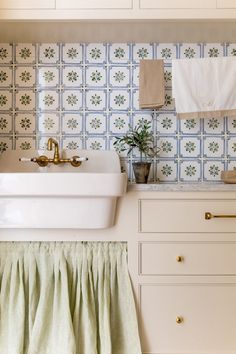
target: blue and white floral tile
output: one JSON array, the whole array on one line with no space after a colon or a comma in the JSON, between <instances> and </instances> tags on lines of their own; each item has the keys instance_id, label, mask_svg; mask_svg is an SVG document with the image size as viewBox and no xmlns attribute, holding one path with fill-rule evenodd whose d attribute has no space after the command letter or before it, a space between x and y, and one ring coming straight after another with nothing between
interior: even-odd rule
<instances>
[{"instance_id":1,"label":"blue and white floral tile","mask_svg":"<svg viewBox=\"0 0 236 354\"><path fill-rule=\"evenodd\" d=\"M199 119L194 119L190 118L192 119L179 119L180 131L180 133L184 135L185 134L192 135L190 134L197 135L201 133L201 120Z\"/></svg>"},{"instance_id":2,"label":"blue and white floral tile","mask_svg":"<svg viewBox=\"0 0 236 354\"><path fill-rule=\"evenodd\" d=\"M158 160L156 166L156 179L161 182L177 182L178 180L178 171L177 166L178 166L175 160Z\"/></svg>"},{"instance_id":3,"label":"blue and white floral tile","mask_svg":"<svg viewBox=\"0 0 236 354\"><path fill-rule=\"evenodd\" d=\"M229 56L236 56L236 43L229 43L231 44L226 44L226 55Z\"/></svg>"},{"instance_id":4,"label":"blue and white floral tile","mask_svg":"<svg viewBox=\"0 0 236 354\"><path fill-rule=\"evenodd\" d=\"M66 150L79 150L83 149L83 140L82 138L77 136L72 136L74 137L62 137L62 148Z\"/></svg>"},{"instance_id":5,"label":"blue and white floral tile","mask_svg":"<svg viewBox=\"0 0 236 354\"><path fill-rule=\"evenodd\" d=\"M128 149L124 151L119 151L118 147L113 144L116 142L116 137L114 136L110 136L108 139L108 146L107 146L109 150L113 150L117 152L119 155L121 159L125 159L127 158L129 159L130 157L126 155L128 154L127 153ZM128 148L128 146L124 146L127 148Z\"/></svg>"},{"instance_id":6,"label":"blue and white floral tile","mask_svg":"<svg viewBox=\"0 0 236 354\"><path fill-rule=\"evenodd\" d=\"M15 95L15 109L21 111L34 111L36 102L35 101L35 92L31 90L22 90L18 89L20 90L16 90Z\"/></svg>"},{"instance_id":7,"label":"blue and white floral tile","mask_svg":"<svg viewBox=\"0 0 236 354\"><path fill-rule=\"evenodd\" d=\"M85 73L86 79L86 87L93 87L91 88L100 87L106 87L107 81L107 70L105 66L87 66L86 69Z\"/></svg>"},{"instance_id":8,"label":"blue and white floral tile","mask_svg":"<svg viewBox=\"0 0 236 354\"><path fill-rule=\"evenodd\" d=\"M54 88L58 87L60 83L60 79L59 68L55 67L44 66L40 66L38 69L38 86L41 88L50 88L54 87Z\"/></svg>"},{"instance_id":9,"label":"blue and white floral tile","mask_svg":"<svg viewBox=\"0 0 236 354\"><path fill-rule=\"evenodd\" d=\"M40 44L39 47L39 63L44 64L55 64L59 63L60 59L60 54L59 45L55 43L47 43L45 44Z\"/></svg>"},{"instance_id":10,"label":"blue and white floral tile","mask_svg":"<svg viewBox=\"0 0 236 354\"><path fill-rule=\"evenodd\" d=\"M13 62L13 48L12 44L5 43L1 43L0 46L0 65L5 64L12 64Z\"/></svg>"},{"instance_id":11,"label":"blue and white floral tile","mask_svg":"<svg viewBox=\"0 0 236 354\"><path fill-rule=\"evenodd\" d=\"M161 43L156 45L156 58L159 59L163 59L165 63L166 64L170 64L172 59L175 59L179 57L178 50L178 44L167 44Z\"/></svg>"},{"instance_id":12,"label":"blue and white floral tile","mask_svg":"<svg viewBox=\"0 0 236 354\"><path fill-rule=\"evenodd\" d=\"M38 109L41 111L54 111L59 110L59 92L56 90L40 90L38 94Z\"/></svg>"},{"instance_id":13,"label":"blue and white floral tile","mask_svg":"<svg viewBox=\"0 0 236 354\"><path fill-rule=\"evenodd\" d=\"M207 161L207 160L203 162L203 180L212 182L215 181L220 181L220 177L221 173L225 168L224 162L215 160Z\"/></svg>"},{"instance_id":14,"label":"blue and white floral tile","mask_svg":"<svg viewBox=\"0 0 236 354\"><path fill-rule=\"evenodd\" d=\"M62 70L62 83L64 86L65 87L75 87L77 88L82 86L83 84L83 74L82 67L76 66L64 66Z\"/></svg>"},{"instance_id":15,"label":"blue and white floral tile","mask_svg":"<svg viewBox=\"0 0 236 354\"><path fill-rule=\"evenodd\" d=\"M166 137L160 136L162 137L157 138L157 146L161 149L158 155L160 159L161 158L166 158L168 157L173 158L178 156L178 141L173 137Z\"/></svg>"},{"instance_id":16,"label":"blue and white floral tile","mask_svg":"<svg viewBox=\"0 0 236 354\"><path fill-rule=\"evenodd\" d=\"M86 45L86 63L91 64L105 64L107 61L107 48L106 44L98 43L91 43Z\"/></svg>"},{"instance_id":17,"label":"blue and white floral tile","mask_svg":"<svg viewBox=\"0 0 236 354\"><path fill-rule=\"evenodd\" d=\"M75 43L67 43L62 45L62 59L63 63L65 63L72 64L72 63L76 64L80 64L83 62L84 54L84 46L83 44Z\"/></svg>"},{"instance_id":18,"label":"blue and white floral tile","mask_svg":"<svg viewBox=\"0 0 236 354\"><path fill-rule=\"evenodd\" d=\"M85 99L85 106L86 110L97 111L104 111L107 107L107 95L105 90L86 90Z\"/></svg>"},{"instance_id":19,"label":"blue and white floral tile","mask_svg":"<svg viewBox=\"0 0 236 354\"><path fill-rule=\"evenodd\" d=\"M60 117L58 113L48 113L44 112L46 113L40 113L38 116L38 121L37 119L38 125L38 130L39 134L46 135L54 135L59 134L60 128Z\"/></svg>"},{"instance_id":20,"label":"blue and white floral tile","mask_svg":"<svg viewBox=\"0 0 236 354\"><path fill-rule=\"evenodd\" d=\"M133 44L132 51L132 56L133 62L138 63L139 63L140 60L145 59L154 59L154 46L151 42L150 44L144 43L135 43L137 44Z\"/></svg>"},{"instance_id":21,"label":"blue and white floral tile","mask_svg":"<svg viewBox=\"0 0 236 354\"><path fill-rule=\"evenodd\" d=\"M49 137L51 137L58 141L60 148L61 146L61 140L59 135L55 135L51 134L50 136L44 136L38 135L37 137L36 144L36 148L40 150L44 150L47 151L47 145Z\"/></svg>"},{"instance_id":22,"label":"blue and white floral tile","mask_svg":"<svg viewBox=\"0 0 236 354\"><path fill-rule=\"evenodd\" d=\"M201 156L201 141L199 137L194 137L191 136L187 137L182 137L179 143L180 147L180 157L183 158L197 158Z\"/></svg>"},{"instance_id":23,"label":"blue and white floral tile","mask_svg":"<svg viewBox=\"0 0 236 354\"><path fill-rule=\"evenodd\" d=\"M35 137L23 136L16 136L15 139L15 149L18 150L22 150L22 157L24 157L24 151L29 150L35 150L36 146L36 139Z\"/></svg>"},{"instance_id":24,"label":"blue and white floral tile","mask_svg":"<svg viewBox=\"0 0 236 354\"><path fill-rule=\"evenodd\" d=\"M224 119L222 118L216 118L212 117L214 118L207 118L203 119L203 130L204 134L223 134L225 130L225 126Z\"/></svg>"},{"instance_id":25,"label":"blue and white floral tile","mask_svg":"<svg viewBox=\"0 0 236 354\"><path fill-rule=\"evenodd\" d=\"M223 158L225 154L224 147L224 139L220 137L204 137L203 144L204 148L204 152L203 156L209 158Z\"/></svg>"},{"instance_id":26,"label":"blue and white floral tile","mask_svg":"<svg viewBox=\"0 0 236 354\"><path fill-rule=\"evenodd\" d=\"M139 87L139 75L140 71L139 69L139 65L136 65L132 67L132 71L131 74L132 80L131 82L133 87Z\"/></svg>"},{"instance_id":27,"label":"blue and white floral tile","mask_svg":"<svg viewBox=\"0 0 236 354\"><path fill-rule=\"evenodd\" d=\"M112 110L128 110L131 108L130 91L128 90L122 90L114 89L109 92L109 109Z\"/></svg>"},{"instance_id":28,"label":"blue and white floral tile","mask_svg":"<svg viewBox=\"0 0 236 354\"><path fill-rule=\"evenodd\" d=\"M139 104L139 89L133 89L132 92L132 108L135 112L135 110L139 110L140 109Z\"/></svg>"},{"instance_id":29,"label":"blue and white floral tile","mask_svg":"<svg viewBox=\"0 0 236 354\"><path fill-rule=\"evenodd\" d=\"M206 57L223 57L225 54L225 44L213 43L203 44L203 56Z\"/></svg>"},{"instance_id":30,"label":"blue and white floral tile","mask_svg":"<svg viewBox=\"0 0 236 354\"><path fill-rule=\"evenodd\" d=\"M83 117L81 114L75 113L64 113L66 114L62 114L61 122L62 130L62 134L68 135L73 134L81 134L83 130Z\"/></svg>"},{"instance_id":31,"label":"blue and white floral tile","mask_svg":"<svg viewBox=\"0 0 236 354\"><path fill-rule=\"evenodd\" d=\"M202 169L200 160L196 159L192 160L180 160L179 165L179 181L182 182L199 182L201 181Z\"/></svg>"},{"instance_id":32,"label":"blue and white floral tile","mask_svg":"<svg viewBox=\"0 0 236 354\"><path fill-rule=\"evenodd\" d=\"M164 69L164 84L166 89L171 89L172 87L172 68L170 67L168 67Z\"/></svg>"},{"instance_id":33,"label":"blue and white floral tile","mask_svg":"<svg viewBox=\"0 0 236 354\"><path fill-rule=\"evenodd\" d=\"M227 128L226 127L227 134L231 135L232 134L236 134L236 117L228 117L226 122Z\"/></svg>"},{"instance_id":34,"label":"blue and white floral tile","mask_svg":"<svg viewBox=\"0 0 236 354\"><path fill-rule=\"evenodd\" d=\"M92 150L106 150L107 148L107 144L106 137L96 136L92 136L94 137L87 137L85 141L85 149Z\"/></svg>"},{"instance_id":35,"label":"blue and white floral tile","mask_svg":"<svg viewBox=\"0 0 236 354\"><path fill-rule=\"evenodd\" d=\"M91 134L93 135L100 134L104 135L106 133L107 129L107 120L106 115L100 112L96 112L98 113L90 113L86 114L85 119L85 124L86 132L89 136Z\"/></svg>"},{"instance_id":36,"label":"blue and white floral tile","mask_svg":"<svg viewBox=\"0 0 236 354\"><path fill-rule=\"evenodd\" d=\"M12 91L8 90L0 90L0 111L11 111L13 106L13 97Z\"/></svg>"},{"instance_id":37,"label":"blue and white floral tile","mask_svg":"<svg viewBox=\"0 0 236 354\"><path fill-rule=\"evenodd\" d=\"M113 43L115 44L110 44L108 45L109 55L109 61L110 63L119 64L128 64L131 60L131 45L128 43Z\"/></svg>"},{"instance_id":38,"label":"blue and white floral tile","mask_svg":"<svg viewBox=\"0 0 236 354\"><path fill-rule=\"evenodd\" d=\"M67 89L62 91L62 110L67 111L77 111L82 109L83 105L83 92L80 90L67 90Z\"/></svg>"},{"instance_id":39,"label":"blue and white floral tile","mask_svg":"<svg viewBox=\"0 0 236 354\"><path fill-rule=\"evenodd\" d=\"M225 170L236 170L236 159L230 159L229 161L228 159L227 166L225 166Z\"/></svg>"},{"instance_id":40,"label":"blue and white floral tile","mask_svg":"<svg viewBox=\"0 0 236 354\"><path fill-rule=\"evenodd\" d=\"M181 59L185 59L200 58L201 56L202 46L201 44L189 43L182 43L184 44L180 44L179 49L180 52L179 56Z\"/></svg>"},{"instance_id":41,"label":"blue and white floral tile","mask_svg":"<svg viewBox=\"0 0 236 354\"><path fill-rule=\"evenodd\" d=\"M157 113L157 121L156 128L157 134L165 134L163 135L172 134L172 135L176 134L178 129L177 124L177 119L174 113Z\"/></svg>"},{"instance_id":42,"label":"blue and white floral tile","mask_svg":"<svg viewBox=\"0 0 236 354\"><path fill-rule=\"evenodd\" d=\"M27 43L20 43L15 45L15 63L20 64L35 64L36 60L36 46L35 44Z\"/></svg>"},{"instance_id":43,"label":"blue and white floral tile","mask_svg":"<svg viewBox=\"0 0 236 354\"><path fill-rule=\"evenodd\" d=\"M13 130L13 115L8 113L0 113L0 135L5 134L12 134Z\"/></svg>"},{"instance_id":44,"label":"blue and white floral tile","mask_svg":"<svg viewBox=\"0 0 236 354\"><path fill-rule=\"evenodd\" d=\"M112 134L118 135L122 135L126 134L129 130L130 120L130 115L124 112L115 112L117 113L112 113L110 114L108 119L109 129L109 133Z\"/></svg>"},{"instance_id":45,"label":"blue and white floral tile","mask_svg":"<svg viewBox=\"0 0 236 354\"><path fill-rule=\"evenodd\" d=\"M174 100L172 96L172 91L170 89L166 89L165 92L165 102L163 107L161 107L160 111L173 111L175 108Z\"/></svg>"},{"instance_id":46,"label":"blue and white floral tile","mask_svg":"<svg viewBox=\"0 0 236 354\"><path fill-rule=\"evenodd\" d=\"M0 136L0 154L1 154L13 149L13 140L12 136Z\"/></svg>"},{"instance_id":47,"label":"blue and white floral tile","mask_svg":"<svg viewBox=\"0 0 236 354\"><path fill-rule=\"evenodd\" d=\"M235 158L236 156L236 137L230 137L227 142L227 153L229 157L231 157Z\"/></svg>"},{"instance_id":48,"label":"blue and white floral tile","mask_svg":"<svg viewBox=\"0 0 236 354\"><path fill-rule=\"evenodd\" d=\"M36 132L36 121L35 114L31 113L16 113L14 119L15 127L14 132L15 130L15 134L22 134L26 135L31 134L35 134Z\"/></svg>"},{"instance_id":49,"label":"blue and white floral tile","mask_svg":"<svg viewBox=\"0 0 236 354\"><path fill-rule=\"evenodd\" d=\"M1 67L0 70L0 88L11 88L13 84L13 75L12 68L10 67Z\"/></svg>"},{"instance_id":50,"label":"blue and white floral tile","mask_svg":"<svg viewBox=\"0 0 236 354\"><path fill-rule=\"evenodd\" d=\"M36 84L36 72L34 67L26 66L17 66L15 70L15 87L21 87L34 88Z\"/></svg>"},{"instance_id":51,"label":"blue and white floral tile","mask_svg":"<svg viewBox=\"0 0 236 354\"><path fill-rule=\"evenodd\" d=\"M153 118L153 112L151 111L142 111L144 112L139 112L133 113L132 120L132 128L136 128L134 127L141 123L146 123L150 122L151 124L151 131L154 131L155 120Z\"/></svg>"},{"instance_id":52,"label":"blue and white floral tile","mask_svg":"<svg viewBox=\"0 0 236 354\"><path fill-rule=\"evenodd\" d=\"M129 67L115 66L111 66L109 69L109 83L110 87L114 88L115 87L123 87L125 88L130 87L131 83L130 82L130 69Z\"/></svg>"}]
</instances>

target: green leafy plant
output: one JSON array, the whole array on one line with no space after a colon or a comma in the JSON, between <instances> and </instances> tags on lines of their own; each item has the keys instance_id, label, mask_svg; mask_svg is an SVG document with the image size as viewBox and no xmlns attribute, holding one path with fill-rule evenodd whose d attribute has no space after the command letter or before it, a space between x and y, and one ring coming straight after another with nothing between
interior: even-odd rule
<instances>
[{"instance_id":1,"label":"green leafy plant","mask_svg":"<svg viewBox=\"0 0 236 354\"><path fill-rule=\"evenodd\" d=\"M153 157L157 155L160 150L158 147L154 146L154 141L153 134L151 130L151 122L144 121L140 121L133 129L129 125L130 130L127 134L121 137L114 137L117 139L114 143L115 148L119 151L122 152L127 150L127 155L130 155L133 149L137 148L140 153L140 161L143 162L143 157L147 158L148 157Z\"/></svg>"}]
</instances>

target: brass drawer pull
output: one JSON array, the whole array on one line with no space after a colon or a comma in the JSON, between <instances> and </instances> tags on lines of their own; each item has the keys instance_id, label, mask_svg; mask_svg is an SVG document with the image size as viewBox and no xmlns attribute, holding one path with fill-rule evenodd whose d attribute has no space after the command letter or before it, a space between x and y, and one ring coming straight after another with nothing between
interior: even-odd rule
<instances>
[{"instance_id":1,"label":"brass drawer pull","mask_svg":"<svg viewBox=\"0 0 236 354\"><path fill-rule=\"evenodd\" d=\"M183 262L183 257L181 256L177 256L176 259L177 262Z\"/></svg>"},{"instance_id":2,"label":"brass drawer pull","mask_svg":"<svg viewBox=\"0 0 236 354\"><path fill-rule=\"evenodd\" d=\"M236 218L236 215L226 215L228 214L222 215L214 215L209 212L205 212L205 220L209 220L213 218Z\"/></svg>"},{"instance_id":3,"label":"brass drawer pull","mask_svg":"<svg viewBox=\"0 0 236 354\"><path fill-rule=\"evenodd\" d=\"M176 318L176 322L177 324L181 324L183 321L183 317L177 316Z\"/></svg>"}]
</instances>

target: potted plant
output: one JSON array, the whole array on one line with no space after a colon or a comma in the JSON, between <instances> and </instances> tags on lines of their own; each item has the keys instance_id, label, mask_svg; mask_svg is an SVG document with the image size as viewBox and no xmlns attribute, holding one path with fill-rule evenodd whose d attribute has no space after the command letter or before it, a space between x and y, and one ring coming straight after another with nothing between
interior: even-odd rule
<instances>
[{"instance_id":1,"label":"potted plant","mask_svg":"<svg viewBox=\"0 0 236 354\"><path fill-rule=\"evenodd\" d=\"M147 183L151 165L151 162L147 162L147 157L152 158L157 155L160 149L154 146L153 135L151 128L151 122L143 121L139 121L137 125L133 129L129 126L130 130L127 134L121 137L116 137L116 142L115 140L114 145L118 151L122 152L127 150L128 157L136 147L139 150L140 158L138 162L133 162L132 164L135 177L136 183Z\"/></svg>"}]
</instances>

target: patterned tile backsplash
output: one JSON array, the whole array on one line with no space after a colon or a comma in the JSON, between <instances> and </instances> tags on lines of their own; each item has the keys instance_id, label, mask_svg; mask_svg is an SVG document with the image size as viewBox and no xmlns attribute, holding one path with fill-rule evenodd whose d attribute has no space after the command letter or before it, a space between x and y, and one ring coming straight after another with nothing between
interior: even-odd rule
<instances>
[{"instance_id":1,"label":"patterned tile backsplash","mask_svg":"<svg viewBox=\"0 0 236 354\"><path fill-rule=\"evenodd\" d=\"M59 141L62 149L114 149L113 144L115 136L121 136L129 130L129 126L135 126L139 120L151 121L156 144L162 149L159 155L153 162L150 180L164 183L187 182L218 182L220 178L220 170L236 168L236 118L212 119L196 119L177 120L171 92L171 58L211 57L236 55L236 44L222 44L218 43L198 44L186 43L180 44L150 43L120 43L58 44L54 43L36 44L0 44L0 153L13 149L44 149L49 136L53 136ZM138 101L139 85L138 81L139 69L139 60L145 58L163 58L165 62L165 83L166 87L165 106L157 111L139 109ZM125 153L121 154L122 165L128 173L130 180L134 181L131 163L137 157L135 153L128 159Z\"/></svg>"}]
</instances>

